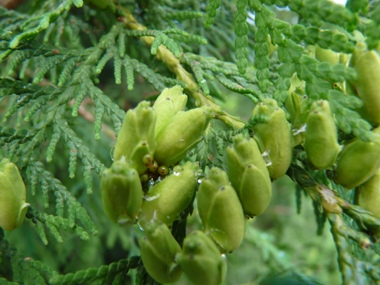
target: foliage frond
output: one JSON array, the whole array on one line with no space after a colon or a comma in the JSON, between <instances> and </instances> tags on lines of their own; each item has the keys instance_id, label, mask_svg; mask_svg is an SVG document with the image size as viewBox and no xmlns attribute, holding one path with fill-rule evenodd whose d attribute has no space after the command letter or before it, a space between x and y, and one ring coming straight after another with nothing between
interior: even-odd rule
<instances>
[{"instance_id":1,"label":"foliage frond","mask_svg":"<svg viewBox=\"0 0 380 285\"><path fill-rule=\"evenodd\" d=\"M372 20L367 26L365 31L367 36L366 43L368 44L368 48L370 49L374 49L379 44L380 36L379 31L378 33L380 26L380 19L379 15L380 11L380 6L376 6L370 13L370 19Z\"/></svg>"},{"instance_id":2,"label":"foliage frond","mask_svg":"<svg viewBox=\"0 0 380 285\"><path fill-rule=\"evenodd\" d=\"M4 281L5 279L0 280L0 284L22 284L26 281L36 284L43 285L48 284L48 280L57 274L57 273L44 264L39 261L36 261L29 257L26 257L17 253L16 249L10 246L9 242L5 239L3 237L0 241L0 254L4 257L8 259L8 262L10 262L13 273L13 282ZM2 232L3 231L0 227L0 233L4 236Z\"/></svg>"},{"instance_id":3,"label":"foliage frond","mask_svg":"<svg viewBox=\"0 0 380 285\"><path fill-rule=\"evenodd\" d=\"M97 173L101 173L105 168L104 164L99 161L83 143L71 128L69 128L68 124L65 120L61 119L61 120L56 121L57 126L62 134L62 137L66 142L69 149L73 156L70 155L70 161L71 163L69 168L70 172L70 176L74 177L75 174L76 164L75 160L77 155L81 159L85 169L84 172L84 182L87 188L88 195L92 193L92 169L94 169Z\"/></svg>"},{"instance_id":4,"label":"foliage frond","mask_svg":"<svg viewBox=\"0 0 380 285\"><path fill-rule=\"evenodd\" d=\"M219 0L210 0L207 6L205 18L204 22L204 26L207 28L208 28L213 24L215 16L216 16L217 10L221 3L221 1Z\"/></svg>"},{"instance_id":5,"label":"foliage frond","mask_svg":"<svg viewBox=\"0 0 380 285\"><path fill-rule=\"evenodd\" d=\"M33 181L34 180L36 184L41 186L41 190L46 193L45 196L47 196L49 191L52 191L56 197L61 197L67 206L68 218L68 224L70 228L76 227L75 219L79 220L87 231L96 236L98 232L95 225L89 216L87 212L70 192L66 188L64 185L49 172L45 170L43 164L40 162L33 161L28 165L29 175L29 179ZM64 205L59 205L57 212L58 216L62 216L62 206Z\"/></svg>"},{"instance_id":6,"label":"foliage frond","mask_svg":"<svg viewBox=\"0 0 380 285\"><path fill-rule=\"evenodd\" d=\"M248 65L248 59L247 61L248 51L248 27L247 20L248 14L247 10L248 0L237 0L236 5L237 9L234 20L235 20L234 29L236 37L235 42L235 53L237 61L237 65L240 73L244 74Z\"/></svg>"},{"instance_id":7,"label":"foliage frond","mask_svg":"<svg viewBox=\"0 0 380 285\"><path fill-rule=\"evenodd\" d=\"M22 40L36 37L40 33L48 28L50 23L54 22L59 16L67 10L70 9L73 4L77 7L83 7L83 0L67 0L62 2L61 2L59 6L54 9L53 11L45 13L45 14L33 17L23 22L20 28L24 31L12 39L9 45L10 48L13 49L17 48ZM39 22L35 27L35 22Z\"/></svg>"},{"instance_id":8,"label":"foliage frond","mask_svg":"<svg viewBox=\"0 0 380 285\"><path fill-rule=\"evenodd\" d=\"M132 255L139 255L139 249L135 241L141 233L108 234L121 231L97 211L103 201L99 195L99 177L112 162L112 147L121 130L127 110L133 108L142 100L155 101L158 93L171 86L180 85L187 97L186 109L206 108L213 117L179 165L190 161L199 163L199 179L208 176L211 168L217 167L225 171L231 181L231 163L227 163L226 147L237 143L236 135L255 139L260 149L264 150L258 128L271 122L272 116L263 114L252 116L252 108L260 102L271 102L276 111L284 111L295 139L287 153L293 162L286 173L297 185L283 181L295 187L296 212L315 211L317 235L326 235L325 224L329 221L338 254L338 261L345 285L380 280L378 265L380 247L375 243L380 226L380 218L356 205L353 196L335 184L341 149L338 144L346 144L356 137L366 142L376 142L373 129L379 124L365 117L367 103L358 85L362 73L355 65L354 59L363 51L380 50L380 1L348 0L345 7L326 0L210 0L206 1L142 0L86 0L27 1L14 10L0 9L0 97L1 109L0 144L3 156L17 164L29 194L25 200L31 204L26 216L32 222L43 244L47 244L50 233L57 240L41 250L58 250L51 267L70 274L60 275L38 262L20 255L10 247L0 228L0 284L123 284L130 278L138 285L155 284L138 256L108 264L111 247L120 245ZM326 169L316 170L306 146L304 132L309 123L307 116L316 100L327 100L333 114L331 122L339 128L336 146L337 163ZM306 283L321 284L300 269L288 266L292 262L270 233L262 233L247 225L246 244L254 246L265 264L265 274L255 272L251 280L257 283L270 274L287 277ZM83 256L87 263L79 271L73 267L62 266L65 261L77 258L77 253L62 254L62 242L66 234L75 236L75 245L70 249L92 247ZM188 228L199 222L186 218L193 209L192 201L172 227L172 234L181 247ZM146 173L149 180L142 187L162 181L155 173ZM107 251L100 253L103 233L107 233ZM334 60L318 57L317 51L333 54ZM269 170L273 167L268 160L269 148L262 155ZM9 233L10 242L24 239ZM271 199L287 197L273 191ZM302 203L302 193L314 203ZM10 266L10 273L4 275L3 264ZM29 255L34 246L32 242L25 247ZM240 284L245 282L228 279L227 284ZM95 224L99 226L100 239L88 237L99 233ZM136 268L136 274L127 274L130 268ZM227 112L237 111L242 119ZM286 231L281 223L281 235ZM18 229L24 232L28 224ZM272 206L273 213L280 210Z\"/></svg>"},{"instance_id":9,"label":"foliage frond","mask_svg":"<svg viewBox=\"0 0 380 285\"><path fill-rule=\"evenodd\" d=\"M188 37L188 33L178 29L168 29L166 30L159 31L155 30L128 30L124 31L124 34L128 36L140 36L138 37L147 36L154 37L154 40L151 46L151 54L156 56L158 47L162 44L163 45L171 51L177 58L181 58L181 52L179 47L178 44L165 34L178 34L184 37Z\"/></svg>"},{"instance_id":10,"label":"foliage frond","mask_svg":"<svg viewBox=\"0 0 380 285\"><path fill-rule=\"evenodd\" d=\"M64 275L57 275L50 279L50 284L56 285L77 284L87 284L91 282L97 281L106 282L110 284L120 275L125 276L128 272L130 268L133 269L137 267L140 261L140 257L135 256L128 259L123 259L116 262L112 263L108 266L104 265L99 268L89 268L91 269L77 271L76 273L71 273Z\"/></svg>"},{"instance_id":11,"label":"foliage frond","mask_svg":"<svg viewBox=\"0 0 380 285\"><path fill-rule=\"evenodd\" d=\"M73 228L71 227L68 219L60 216L56 216L47 214L39 211L30 207L28 209L27 217L33 221L36 225L38 234L43 242L46 246L48 243L43 227L36 224L40 223L45 224L50 231L50 232L59 243L63 242L62 238L58 231L59 228L63 228L64 230L71 229L80 239L85 240L89 240L89 235L83 228L76 224Z\"/></svg>"},{"instance_id":12,"label":"foliage frond","mask_svg":"<svg viewBox=\"0 0 380 285\"><path fill-rule=\"evenodd\" d=\"M11 142L16 141L21 144L31 140L36 135L37 131L35 130L17 130L13 128L7 127L0 127L0 139L3 144Z\"/></svg>"},{"instance_id":13,"label":"foliage frond","mask_svg":"<svg viewBox=\"0 0 380 285\"><path fill-rule=\"evenodd\" d=\"M334 195L332 190L321 184L319 184L302 169L294 164L291 168L290 177L299 183L303 189L307 191L314 201L316 208L322 208L329 213L327 213L327 217L331 225L331 229L336 245L338 252L338 260L343 279L344 284L355 284L357 280L361 280L365 278L364 273L360 268L368 266L372 266L370 264L356 259L351 252L347 238L353 241L360 247L364 249L368 248L373 244L367 234L352 228L347 225L340 213L343 209L347 213L354 212L362 219L367 219L367 215L366 211L361 212L353 210L361 207L355 206ZM329 195L327 192L332 192L334 199L326 202ZM318 221L319 228L322 224L322 221ZM355 275L355 279L351 277ZM319 212L316 219L318 219Z\"/></svg>"}]
</instances>

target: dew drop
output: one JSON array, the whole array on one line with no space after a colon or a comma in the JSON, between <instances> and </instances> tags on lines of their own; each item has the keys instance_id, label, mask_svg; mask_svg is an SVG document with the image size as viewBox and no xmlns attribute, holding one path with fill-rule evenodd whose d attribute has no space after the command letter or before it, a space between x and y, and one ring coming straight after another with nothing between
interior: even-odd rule
<instances>
[{"instance_id":1,"label":"dew drop","mask_svg":"<svg viewBox=\"0 0 380 285\"><path fill-rule=\"evenodd\" d=\"M125 163L126 163L126 159L125 156L122 156L120 160L120 162Z\"/></svg>"},{"instance_id":2,"label":"dew drop","mask_svg":"<svg viewBox=\"0 0 380 285\"><path fill-rule=\"evenodd\" d=\"M137 223L138 226L140 230L144 232L144 230L141 226L140 223Z\"/></svg>"},{"instance_id":3,"label":"dew drop","mask_svg":"<svg viewBox=\"0 0 380 285\"><path fill-rule=\"evenodd\" d=\"M293 136L299 135L298 134L306 131L306 124L302 125L304 126L300 126L302 127L298 129L293 129L292 132L293 132Z\"/></svg>"},{"instance_id":4,"label":"dew drop","mask_svg":"<svg viewBox=\"0 0 380 285\"><path fill-rule=\"evenodd\" d=\"M123 225L129 222L129 219L127 218L120 218L122 219L118 219L117 223L120 225Z\"/></svg>"},{"instance_id":5,"label":"dew drop","mask_svg":"<svg viewBox=\"0 0 380 285\"><path fill-rule=\"evenodd\" d=\"M160 195L161 194L158 194L150 197L148 196L144 196L143 198L147 201L149 202L154 200L158 198Z\"/></svg>"},{"instance_id":6,"label":"dew drop","mask_svg":"<svg viewBox=\"0 0 380 285\"><path fill-rule=\"evenodd\" d=\"M157 218L157 211L156 209L153 213L153 217L151 221L153 224L155 220L156 222Z\"/></svg>"}]
</instances>

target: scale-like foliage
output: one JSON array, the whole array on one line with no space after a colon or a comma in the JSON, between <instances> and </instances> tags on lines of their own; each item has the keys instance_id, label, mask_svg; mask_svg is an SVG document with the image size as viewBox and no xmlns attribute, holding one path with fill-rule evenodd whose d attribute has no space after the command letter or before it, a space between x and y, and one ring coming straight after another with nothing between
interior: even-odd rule
<instances>
[{"instance_id":1,"label":"scale-like foliage","mask_svg":"<svg viewBox=\"0 0 380 285\"><path fill-rule=\"evenodd\" d=\"M0 7L0 137L1 155L16 163L26 184L28 208L26 227L32 225L44 245L54 239L59 243L70 243L70 235L84 243L95 242L97 233L110 237L109 225L101 208L99 180L113 159L113 146L122 129L127 110L143 100L154 101L164 89L179 85L187 97L186 111L200 107L213 119L203 127L204 133L191 147L177 168L169 167L168 173L172 174L187 161L198 161L200 169L196 174L200 182L212 167L218 167L229 173L225 149L235 142L236 136L256 139L266 166L272 166L273 150L264 148L259 129L277 120L269 111L251 116L254 105L276 106L275 111L283 112L290 123L294 139L293 160L287 174L296 184L296 211L303 215L302 193L311 197L317 225L316 234L323 235L326 222L330 223L332 236L335 242L343 284L353 284L370 279L376 284L380 282L380 272L371 260L376 260L380 252L375 242L380 224L380 218L354 204L353 197L348 195L333 181L336 167L317 171L308 158L303 145L307 114L315 101L322 100L328 102L338 130L338 143L343 145L353 140L375 143L377 135L371 130L378 125L367 116L365 103L356 85L360 77L355 68L355 61L362 49L380 51L380 1L348 0L345 7L326 0L210 0L206 1L142 0L135 1L83 0L48 1L28 1L14 10ZM125 257L140 254L133 231L127 231L128 239L118 238L130 252L110 261L103 259L80 268L64 268L66 275L60 275L41 262L20 255L9 245L0 227L0 284L89 284L96 281L100 284L125 284L130 269L137 269L132 278L136 284L155 284L138 257ZM262 248L259 254L272 270L265 275L287 272L289 261L281 260L282 251L247 224L247 243ZM172 234L182 247L186 235L186 224L193 209L192 202L172 225ZM141 178L143 191L164 179L156 173L146 173ZM338 59L338 63L319 57L316 50L333 53ZM311 283L312 278L293 270L293 278ZM94 255L104 254L100 246L94 246ZM196 222L191 222L190 229L200 227ZM9 273L2 272L2 265L10 269ZM53 268L58 270L60 266L52 263ZM240 118L230 114L235 111Z\"/></svg>"}]
</instances>

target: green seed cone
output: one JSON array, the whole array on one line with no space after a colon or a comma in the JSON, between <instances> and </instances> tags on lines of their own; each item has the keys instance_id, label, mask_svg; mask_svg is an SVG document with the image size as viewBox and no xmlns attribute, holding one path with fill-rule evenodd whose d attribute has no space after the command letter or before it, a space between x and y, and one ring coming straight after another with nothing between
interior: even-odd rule
<instances>
[{"instance_id":1,"label":"green seed cone","mask_svg":"<svg viewBox=\"0 0 380 285\"><path fill-rule=\"evenodd\" d=\"M367 45L363 42L357 42L349 62L349 66L355 68L358 59L362 54L366 52L367 48ZM346 81L346 94L358 96L356 88L356 82L354 82ZM366 111L363 105L362 107L354 109L362 118L370 122L372 120L368 113Z\"/></svg>"},{"instance_id":2,"label":"green seed cone","mask_svg":"<svg viewBox=\"0 0 380 285\"><path fill-rule=\"evenodd\" d=\"M183 90L181 86L177 85L171 88L167 88L163 90L154 103L153 108L156 111L157 117L155 129L156 136L162 128L179 112L185 109L188 97L183 94Z\"/></svg>"},{"instance_id":3,"label":"green seed cone","mask_svg":"<svg viewBox=\"0 0 380 285\"><path fill-rule=\"evenodd\" d=\"M340 54L333 51L329 49L324 49L317 46L316 48L315 55L316 59L317 59L321 62L328 62L335 65L336 63L337 65L340 61Z\"/></svg>"},{"instance_id":4,"label":"green seed cone","mask_svg":"<svg viewBox=\"0 0 380 285\"><path fill-rule=\"evenodd\" d=\"M205 232L211 236L217 245L221 246L221 251L225 253L237 249L240 245L243 239L245 232L245 219L242 207L236 192L232 186L231 186L226 173L218 168L212 168L209 173L208 177L203 179L199 189L198 204L199 215L205 228Z\"/></svg>"},{"instance_id":5,"label":"green seed cone","mask_svg":"<svg viewBox=\"0 0 380 285\"><path fill-rule=\"evenodd\" d=\"M267 40L267 42L269 49L268 57L271 58L274 52L277 51L277 45L273 45L271 39L270 35L268 35Z\"/></svg>"},{"instance_id":6,"label":"green seed cone","mask_svg":"<svg viewBox=\"0 0 380 285\"><path fill-rule=\"evenodd\" d=\"M139 215L139 224L144 230L148 224L157 220L162 222L169 226L171 226L174 220L178 219L181 212L185 210L193 198L195 187L197 184L197 179L196 172L199 168L197 163L188 162L183 166L182 171L173 173L162 180L162 181L150 188L147 194L144 198L145 200L141 211Z\"/></svg>"},{"instance_id":7,"label":"green seed cone","mask_svg":"<svg viewBox=\"0 0 380 285\"><path fill-rule=\"evenodd\" d=\"M292 131L294 138L294 146L304 143L305 132L303 131L309 111L308 103L310 99L305 95L304 86L304 81L301 82L296 76L296 83L300 84L299 82L303 83L302 87L293 88L293 77L292 80L292 84L289 90L288 96L285 102L285 106L290 116L290 122L292 126ZM294 90L291 93L290 90Z\"/></svg>"},{"instance_id":8,"label":"green seed cone","mask_svg":"<svg viewBox=\"0 0 380 285\"><path fill-rule=\"evenodd\" d=\"M266 124L258 124L254 126L254 130L261 141L265 151L268 152L268 155L272 164L268 168L270 175L272 179L277 179L281 177L285 174L291 163L293 147L293 138L291 132L290 125L286 119L284 110L278 107L276 101L272 99L264 99L264 101L256 106L253 111L253 115L264 114L270 116L270 121Z\"/></svg>"},{"instance_id":9,"label":"green seed cone","mask_svg":"<svg viewBox=\"0 0 380 285\"><path fill-rule=\"evenodd\" d=\"M358 74L357 81L353 83L358 93L358 96L362 99L364 104L363 108L367 113L372 123L379 125L380 123L380 59L379 55L376 51L372 50L373 51L363 52L357 59L354 66Z\"/></svg>"},{"instance_id":10,"label":"green seed cone","mask_svg":"<svg viewBox=\"0 0 380 285\"><path fill-rule=\"evenodd\" d=\"M285 102L285 106L290 115L290 122L292 123L292 127L295 128L299 127L305 123L307 115L305 117L306 110L307 102L304 102L307 97L307 95L304 99L305 92L304 91L305 85L305 81L300 80L295 74L291 79L291 83L290 87L288 91L288 96Z\"/></svg>"},{"instance_id":11,"label":"green seed cone","mask_svg":"<svg viewBox=\"0 0 380 285\"><path fill-rule=\"evenodd\" d=\"M317 169L326 169L332 167L340 150L340 147L338 143L337 130L333 116L331 113L328 101L320 100L322 101L317 101L312 104L309 115L307 119L307 123L305 135L305 142L304 146L309 159Z\"/></svg>"},{"instance_id":12,"label":"green seed cone","mask_svg":"<svg viewBox=\"0 0 380 285\"><path fill-rule=\"evenodd\" d=\"M140 175L146 171L147 167L142 161L142 160L145 155L149 155L153 157L156 144L154 136L154 131L156 119L156 112L150 107L150 103L147 101L142 101L136 108L127 112L123 125L116 142L114 152L114 161L123 160L131 166L129 167L136 169Z\"/></svg>"},{"instance_id":13,"label":"green seed cone","mask_svg":"<svg viewBox=\"0 0 380 285\"><path fill-rule=\"evenodd\" d=\"M356 64L359 57L365 52L366 52L367 47L365 43L361 42L357 42L355 46L354 50L350 59L349 66L351 67L355 67Z\"/></svg>"},{"instance_id":14,"label":"green seed cone","mask_svg":"<svg viewBox=\"0 0 380 285\"><path fill-rule=\"evenodd\" d=\"M12 163L7 159L3 159L0 163L0 225L4 230L11 231L16 229L22 224L26 214L29 204L25 202L26 198L26 189L23 181L18 169L16 165Z\"/></svg>"},{"instance_id":15,"label":"green seed cone","mask_svg":"<svg viewBox=\"0 0 380 285\"><path fill-rule=\"evenodd\" d=\"M143 200L143 192L139 176L136 170L132 169L125 162L119 161L115 161L109 170L103 171L101 183L102 200L105 211L109 219L118 224L131 223L135 223L138 212L141 208Z\"/></svg>"},{"instance_id":16,"label":"green seed cone","mask_svg":"<svg viewBox=\"0 0 380 285\"><path fill-rule=\"evenodd\" d=\"M141 253L141 257L144 265L147 271L156 281L164 284L176 282L182 274L182 269L175 261L176 254L180 253L181 249L179 245L172 235L170 231L166 225L161 223L154 223L149 225L145 232L145 236L142 237L139 242Z\"/></svg>"},{"instance_id":17,"label":"green seed cone","mask_svg":"<svg viewBox=\"0 0 380 285\"><path fill-rule=\"evenodd\" d=\"M156 136L157 145L154 158L158 163L160 165L170 166L182 160L185 156L188 150L192 149L201 139L204 131L213 115L211 109L208 107L204 107L200 108L196 108L185 112L179 112L164 126Z\"/></svg>"},{"instance_id":18,"label":"green seed cone","mask_svg":"<svg viewBox=\"0 0 380 285\"><path fill-rule=\"evenodd\" d=\"M376 133L375 142L365 142L357 139L345 146L338 158L337 165L334 177L335 182L343 186L348 190L358 186L366 181L374 175L380 166L380 144L379 137Z\"/></svg>"},{"instance_id":19,"label":"green seed cone","mask_svg":"<svg viewBox=\"0 0 380 285\"><path fill-rule=\"evenodd\" d=\"M376 217L376 218L380 219L380 206L379 208L380 202L380 168L368 181L356 188L355 193L355 204L358 205L364 209L373 213Z\"/></svg>"},{"instance_id":20,"label":"green seed cone","mask_svg":"<svg viewBox=\"0 0 380 285\"><path fill-rule=\"evenodd\" d=\"M225 277L227 269L226 261L224 255L222 256L218 248L212 240L204 233L200 231L195 231L190 234L184 239L183 252L179 254L177 259L182 268L183 271L194 285L217 285L222 283Z\"/></svg>"},{"instance_id":21,"label":"green seed cone","mask_svg":"<svg viewBox=\"0 0 380 285\"><path fill-rule=\"evenodd\" d=\"M271 182L267 168L256 142L252 139L246 140L243 135L239 135L234 138L233 145L227 148L227 153L229 173L229 178L240 199L243 209L245 214L251 217L259 215L264 212L270 203L271 195Z\"/></svg>"}]
</instances>

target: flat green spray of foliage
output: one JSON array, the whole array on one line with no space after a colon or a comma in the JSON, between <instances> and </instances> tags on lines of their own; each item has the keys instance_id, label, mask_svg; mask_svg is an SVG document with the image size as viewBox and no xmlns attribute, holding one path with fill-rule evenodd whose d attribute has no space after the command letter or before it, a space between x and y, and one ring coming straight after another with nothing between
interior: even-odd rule
<instances>
[{"instance_id":1,"label":"flat green spray of foliage","mask_svg":"<svg viewBox=\"0 0 380 285\"><path fill-rule=\"evenodd\" d=\"M304 133L305 121L302 117L314 101L325 100L329 103L337 127L340 145L355 138L369 143L374 140L371 121L361 115L363 103L352 84L360 76L349 61L362 43L369 50L380 49L380 1L348 0L345 7L326 0L181 0L48 0L28 0L12 11L0 6L0 155L9 159L17 165L27 188L27 200L30 204L23 227L5 236L0 227L0 284L157 284L143 267L137 240L143 235L137 226L122 228L111 223L104 214L100 190L100 176L112 163L113 146L123 124L126 110L143 100L154 101L164 89L179 85L188 97L187 110L208 105L214 116L200 140L181 162L198 161L205 175L212 166L228 171L225 148L233 144L236 135L255 136L255 126L268 124L273 118L263 113L251 116L253 107L268 98L273 99L293 125L292 132L295 138ZM376 243L380 220L371 213L353 204L353 196L333 182L334 170L316 170L308 159L301 142L295 139L292 162L286 174L296 183L286 182L289 188L295 188L295 210L302 215L301 201L311 198L317 224L317 236L322 234L326 222L330 223L337 254L337 261L344 285L355 284L380 284L380 248ZM271 234L248 223L244 248L246 252L230 257L226 284L250 283L259 284L267 276L290 276L303 284L324 284L313 277L314 273L297 267ZM192 202L172 226L172 233L181 246L188 230L202 229ZM339 55L339 64L321 60L315 56L315 47L330 50ZM234 265L249 278L243 281L234 275ZM310 244L324 243L308 234ZM295 254L296 246L287 243L286 247ZM292 226L293 222L286 220L285 225ZM292 116L300 111L301 117ZM330 258L328 253L320 258Z\"/></svg>"}]
</instances>

